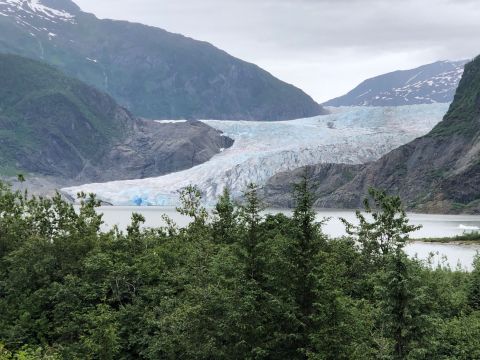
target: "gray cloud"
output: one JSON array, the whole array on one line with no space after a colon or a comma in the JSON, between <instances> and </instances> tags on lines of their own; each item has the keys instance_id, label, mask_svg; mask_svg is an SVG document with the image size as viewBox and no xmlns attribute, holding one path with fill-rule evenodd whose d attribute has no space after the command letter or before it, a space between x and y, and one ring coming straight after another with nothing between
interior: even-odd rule
<instances>
[{"instance_id":1,"label":"gray cloud","mask_svg":"<svg viewBox=\"0 0 480 360\"><path fill-rule=\"evenodd\" d=\"M471 58L480 52L480 47L476 47L480 33L480 9L476 0L411 0L397 1L375 0L146 0L77 0L80 7L103 18L113 18L142 22L210 42L238 57L256 63L277 76L302 88L319 101L323 101L347 91L365 78L401 68L407 68L442 59L454 59Z\"/></svg>"}]
</instances>

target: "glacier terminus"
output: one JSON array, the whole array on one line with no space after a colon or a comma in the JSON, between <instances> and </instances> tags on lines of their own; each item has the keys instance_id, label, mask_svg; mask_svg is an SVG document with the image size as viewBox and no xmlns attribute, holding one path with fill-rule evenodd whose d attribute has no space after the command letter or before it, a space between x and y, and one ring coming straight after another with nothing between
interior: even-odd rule
<instances>
[{"instance_id":1,"label":"glacier terminus","mask_svg":"<svg viewBox=\"0 0 480 360\"><path fill-rule=\"evenodd\" d=\"M448 109L449 104L434 104L391 107L350 107L330 108L331 114L297 120L269 122L202 120L207 124L221 131L236 142L232 147L224 150L205 163L186 170L154 178L139 179L89 184L61 189L63 192L74 198L78 192L94 193L103 201L116 205L176 206L178 202L178 191L189 185L197 185L201 191L206 204L211 206L226 186L234 198L238 198L250 182L262 187L269 178L279 172L294 169L302 166L326 163L360 164L376 160L390 151L408 142L429 132L442 118Z\"/></svg>"}]
</instances>

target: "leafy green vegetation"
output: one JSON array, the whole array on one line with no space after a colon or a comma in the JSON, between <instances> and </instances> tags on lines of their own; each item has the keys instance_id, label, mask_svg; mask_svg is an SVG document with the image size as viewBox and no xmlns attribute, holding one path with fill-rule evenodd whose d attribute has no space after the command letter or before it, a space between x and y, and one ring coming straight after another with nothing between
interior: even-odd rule
<instances>
[{"instance_id":1,"label":"leafy green vegetation","mask_svg":"<svg viewBox=\"0 0 480 360\"><path fill-rule=\"evenodd\" d=\"M476 231L471 231L473 232L465 232L461 235L459 235L452 237L432 238L420 239L420 241L429 242L440 242L444 243L457 242L464 242L466 243L471 242L475 243L480 242L480 232Z\"/></svg>"},{"instance_id":2,"label":"leafy green vegetation","mask_svg":"<svg viewBox=\"0 0 480 360\"><path fill-rule=\"evenodd\" d=\"M480 359L480 260L476 259L474 271L469 273L443 267L431 268L425 263L407 257L403 249L415 227L409 224L399 198L372 189L364 206L369 218L358 213L359 226L344 222L350 236L331 239L322 233L322 223L316 223L308 181L305 177L295 188L296 209L291 217L282 214L264 215L254 184L247 187L244 204L234 204L226 190L211 215L201 206L200 193L195 187L186 188L181 194L182 204L177 211L192 218L190 224L182 229L167 217L163 228L143 228L144 218L135 213L125 233L118 230L102 231L102 217L95 212L99 202L91 195L80 194L81 205L79 211L56 195L53 199L34 198L0 184L0 344L0 359L336 359Z\"/></svg>"}]
</instances>

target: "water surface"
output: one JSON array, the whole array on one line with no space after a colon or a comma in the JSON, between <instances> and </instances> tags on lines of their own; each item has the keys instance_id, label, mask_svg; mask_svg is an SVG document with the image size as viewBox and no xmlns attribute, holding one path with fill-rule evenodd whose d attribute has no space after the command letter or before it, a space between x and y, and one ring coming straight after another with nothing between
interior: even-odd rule
<instances>
[{"instance_id":1,"label":"water surface","mask_svg":"<svg viewBox=\"0 0 480 360\"><path fill-rule=\"evenodd\" d=\"M412 238L450 237L462 234L467 229L480 229L480 216L466 215L441 215L419 214L408 214L412 225L422 225L422 229L413 234ZM471 269L471 265L476 252L480 250L480 245L450 244L412 242L407 246L406 251L410 256L417 256L421 259L427 259L433 253L433 264L443 263L454 268L459 264L465 269ZM189 219L177 213L173 207L145 207L115 206L113 207L102 207L98 210L104 215L105 227L109 228L115 225L124 230L128 225L133 211L141 214L146 218L146 227L157 227L165 225L161 215L166 214L180 226L188 225ZM334 237L346 235L344 226L339 219L341 217L355 224L355 212L351 210L317 210L317 220L329 219L322 228L327 235ZM291 215L291 210L267 210L268 213L280 212Z\"/></svg>"}]
</instances>

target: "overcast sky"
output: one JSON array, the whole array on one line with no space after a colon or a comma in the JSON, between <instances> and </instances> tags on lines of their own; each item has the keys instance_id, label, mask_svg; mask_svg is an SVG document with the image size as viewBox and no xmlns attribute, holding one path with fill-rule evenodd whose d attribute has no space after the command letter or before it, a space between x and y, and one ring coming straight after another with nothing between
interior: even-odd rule
<instances>
[{"instance_id":1,"label":"overcast sky","mask_svg":"<svg viewBox=\"0 0 480 360\"><path fill-rule=\"evenodd\" d=\"M281 79L300 87L318 101L322 102L349 91L364 79L398 69L407 69L438 60L471 58L480 53L480 7L477 0L232 0L75 0L84 11L92 12L101 18L121 19L140 22L209 42L237 57L257 64Z\"/></svg>"}]
</instances>

